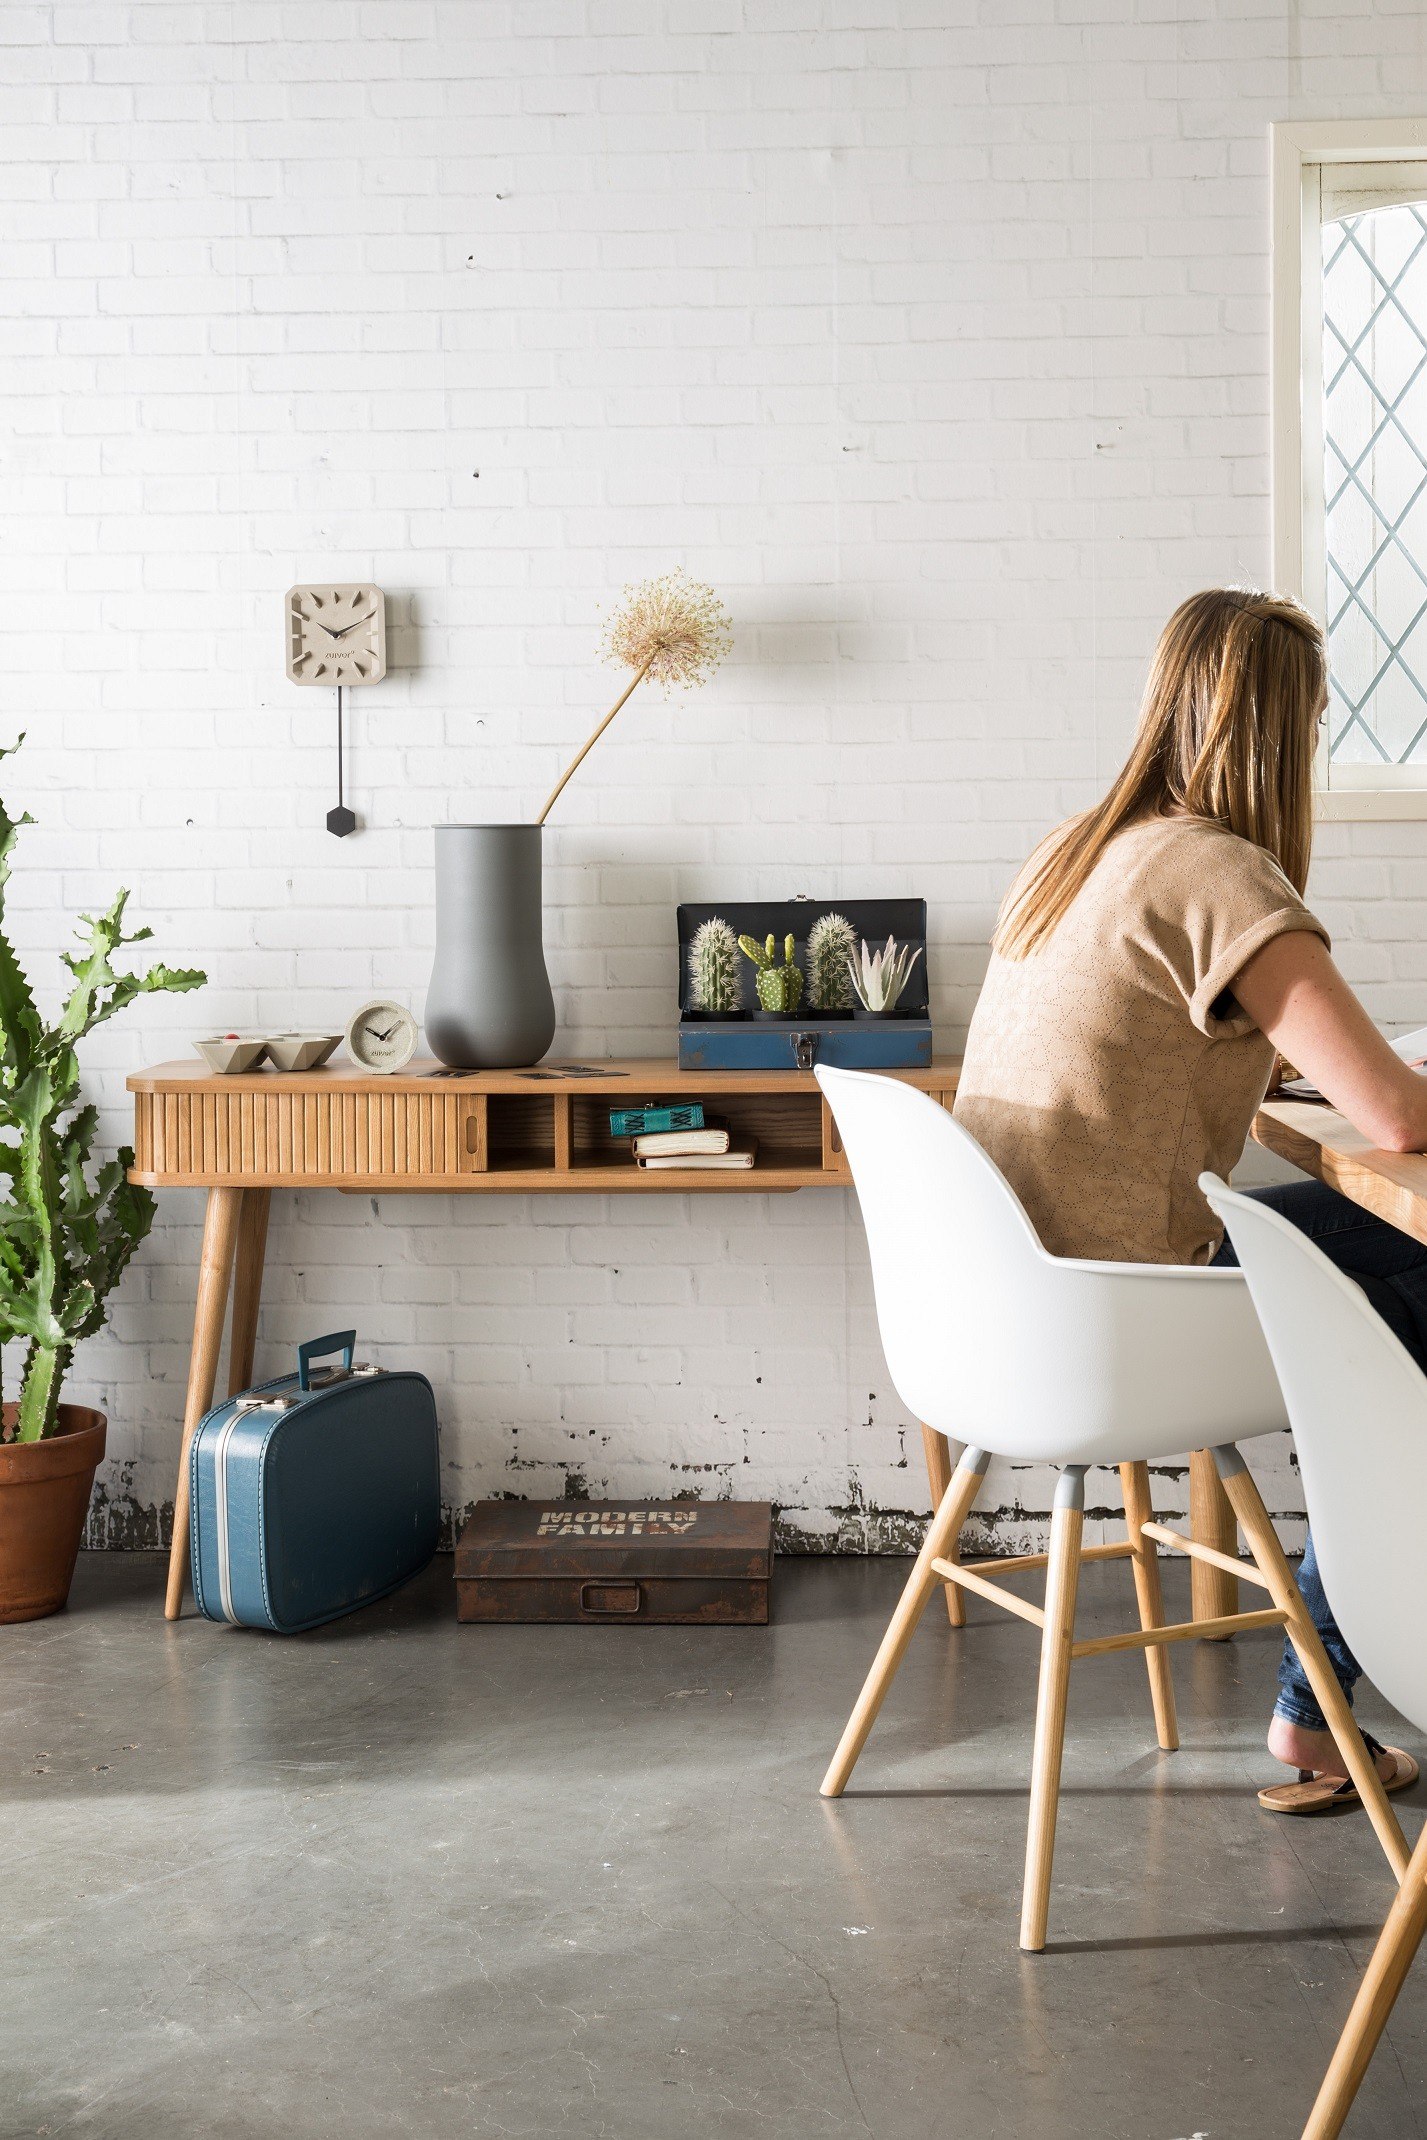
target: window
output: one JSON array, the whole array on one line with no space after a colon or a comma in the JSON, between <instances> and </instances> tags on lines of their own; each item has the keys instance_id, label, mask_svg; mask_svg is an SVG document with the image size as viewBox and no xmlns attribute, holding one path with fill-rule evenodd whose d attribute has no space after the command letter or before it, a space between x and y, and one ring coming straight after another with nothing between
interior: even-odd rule
<instances>
[{"instance_id":1,"label":"window","mask_svg":"<svg viewBox=\"0 0 1427 2140\"><path fill-rule=\"evenodd\" d=\"M1274 564L1276 584L1300 595L1328 626L1333 682L1320 770L1325 814L1337 816L1427 815L1427 122L1282 126L1274 129Z\"/></svg>"}]
</instances>

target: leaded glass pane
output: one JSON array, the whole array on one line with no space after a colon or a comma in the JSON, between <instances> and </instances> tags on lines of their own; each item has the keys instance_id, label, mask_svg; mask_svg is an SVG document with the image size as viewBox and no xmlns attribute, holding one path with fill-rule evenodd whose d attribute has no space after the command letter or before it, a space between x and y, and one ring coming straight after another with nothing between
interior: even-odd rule
<instances>
[{"instance_id":1,"label":"leaded glass pane","mask_svg":"<svg viewBox=\"0 0 1427 2140\"><path fill-rule=\"evenodd\" d=\"M1339 765L1427 764L1427 206L1426 202L1347 217L1323 228L1327 607L1331 656L1330 757Z\"/></svg>"}]
</instances>

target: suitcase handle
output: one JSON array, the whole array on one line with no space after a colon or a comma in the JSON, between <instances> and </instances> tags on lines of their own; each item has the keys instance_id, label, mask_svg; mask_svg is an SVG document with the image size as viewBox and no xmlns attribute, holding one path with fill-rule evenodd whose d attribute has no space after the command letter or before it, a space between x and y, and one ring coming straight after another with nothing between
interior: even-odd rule
<instances>
[{"instance_id":1,"label":"suitcase handle","mask_svg":"<svg viewBox=\"0 0 1427 2140\"><path fill-rule=\"evenodd\" d=\"M297 1350L299 1387L304 1393L311 1389L310 1366L314 1360L340 1350L343 1355L343 1373L349 1373L352 1368L356 1339L355 1330L345 1330L311 1340L299 1345Z\"/></svg>"}]
</instances>

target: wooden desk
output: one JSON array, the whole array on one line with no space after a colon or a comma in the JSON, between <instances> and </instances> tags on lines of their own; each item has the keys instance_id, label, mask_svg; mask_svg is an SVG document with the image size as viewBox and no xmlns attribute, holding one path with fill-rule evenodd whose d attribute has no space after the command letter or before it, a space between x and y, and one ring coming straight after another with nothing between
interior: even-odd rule
<instances>
[{"instance_id":1,"label":"wooden desk","mask_svg":"<svg viewBox=\"0 0 1427 2140\"><path fill-rule=\"evenodd\" d=\"M1337 1112L1321 1103L1269 1099L1260 1108L1252 1129L1253 1139L1427 1246L1427 1154L1388 1152L1375 1148Z\"/></svg>"},{"instance_id":2,"label":"wooden desk","mask_svg":"<svg viewBox=\"0 0 1427 2140\"><path fill-rule=\"evenodd\" d=\"M218 1075L199 1063L166 1064L128 1078L135 1108L133 1181L151 1187L198 1187L208 1190L185 1407L166 1601L167 1618L179 1617L188 1571L188 1448L196 1425L211 1406L230 1295L229 1393L251 1383L271 1190L327 1188L345 1192L687 1194L788 1193L811 1186L847 1186L851 1180L829 1110L810 1072L681 1072L671 1059L593 1062L598 1075L580 1076L576 1064L544 1064L531 1071L454 1073L433 1062L415 1062L403 1073L378 1078L347 1064L318 1072ZM662 1098L704 1102L759 1142L757 1163L748 1172L636 1169L628 1143L609 1137L608 1109ZM955 1094L958 1060L894 1074L949 1106ZM933 1494L939 1500L951 1475L946 1437L923 1430Z\"/></svg>"}]
</instances>

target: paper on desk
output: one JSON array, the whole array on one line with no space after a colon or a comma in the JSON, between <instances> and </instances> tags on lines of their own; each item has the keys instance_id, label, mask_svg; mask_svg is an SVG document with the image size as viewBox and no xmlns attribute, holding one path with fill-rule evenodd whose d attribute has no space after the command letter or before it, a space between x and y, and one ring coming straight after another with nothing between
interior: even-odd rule
<instances>
[{"instance_id":1,"label":"paper on desk","mask_svg":"<svg viewBox=\"0 0 1427 2140\"><path fill-rule=\"evenodd\" d=\"M1390 1040L1390 1047L1403 1060L1419 1068L1427 1057L1427 1026ZM1278 1087L1274 1096L1309 1101L1322 1101L1324 1096L1318 1087L1307 1078L1298 1078L1284 1082Z\"/></svg>"}]
</instances>

